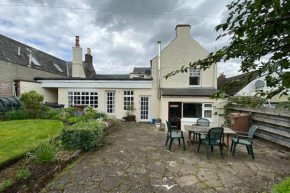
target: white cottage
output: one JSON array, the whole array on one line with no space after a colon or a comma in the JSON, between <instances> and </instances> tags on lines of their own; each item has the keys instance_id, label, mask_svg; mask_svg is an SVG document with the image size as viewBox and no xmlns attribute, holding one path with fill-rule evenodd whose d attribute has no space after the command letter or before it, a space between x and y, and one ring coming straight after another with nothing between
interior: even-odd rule
<instances>
[{"instance_id":1,"label":"white cottage","mask_svg":"<svg viewBox=\"0 0 290 193\"><path fill-rule=\"evenodd\" d=\"M98 74L86 79L82 70L82 48L79 47L78 40L73 48L73 58L72 73L73 77L69 78L44 78L36 77L35 80L41 84L42 89L53 90L57 89L57 92L52 93L59 104L63 104L67 107L75 105L88 105L92 106L97 110L108 114L115 115L118 120L125 116L127 106L130 102L134 102L136 110L135 113L137 122L150 122L154 118L161 118L163 123L168 119L173 125L177 125L179 129L183 129L183 125L195 123L198 118L206 118L210 120L212 126L216 126L220 125L218 117L215 113L215 107L219 106L218 102L208 97L217 91L217 66L215 65L205 71L197 69L192 69L188 74L179 74L166 80L164 76L168 73L192 62L206 57L209 53L190 36L191 25L177 25L175 29L176 33L176 37L161 51L161 42L158 42L159 54L150 61L150 67L146 68L135 68L131 74L119 75Z\"/></svg>"}]
</instances>

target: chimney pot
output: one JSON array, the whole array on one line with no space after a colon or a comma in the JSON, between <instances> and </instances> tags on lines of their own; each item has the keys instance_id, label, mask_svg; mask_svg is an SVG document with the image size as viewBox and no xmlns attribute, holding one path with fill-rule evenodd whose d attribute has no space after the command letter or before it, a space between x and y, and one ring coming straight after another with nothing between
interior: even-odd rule
<instances>
[{"instance_id":1,"label":"chimney pot","mask_svg":"<svg viewBox=\"0 0 290 193\"><path fill-rule=\"evenodd\" d=\"M80 46L79 41L79 36L76 36L75 41L75 46L78 47Z\"/></svg>"},{"instance_id":2,"label":"chimney pot","mask_svg":"<svg viewBox=\"0 0 290 193\"><path fill-rule=\"evenodd\" d=\"M87 54L91 55L91 49L89 48L87 48Z\"/></svg>"},{"instance_id":3,"label":"chimney pot","mask_svg":"<svg viewBox=\"0 0 290 193\"><path fill-rule=\"evenodd\" d=\"M220 72L218 79L225 79L226 77L223 71L221 74Z\"/></svg>"}]
</instances>

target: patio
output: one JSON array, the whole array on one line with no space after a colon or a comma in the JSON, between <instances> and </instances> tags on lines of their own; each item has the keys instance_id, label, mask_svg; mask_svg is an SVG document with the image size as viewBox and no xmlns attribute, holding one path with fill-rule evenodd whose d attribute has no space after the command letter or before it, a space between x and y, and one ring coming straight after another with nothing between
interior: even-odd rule
<instances>
[{"instance_id":1,"label":"patio","mask_svg":"<svg viewBox=\"0 0 290 193\"><path fill-rule=\"evenodd\" d=\"M286 149L260 139L254 139L254 144L255 162L247 153L246 148L242 146L238 146L235 158L226 157L222 159L217 148L210 155L210 160L206 160L206 152L203 145L200 153L181 150L183 146L178 146L178 140L175 140L171 152L167 151L168 147L165 146L166 132L158 131L152 124L123 123L119 123L118 129L104 138L104 144L101 149L88 152L83 159L61 174L47 187L47 192L163 192L256 192L271 191L273 184L280 182L288 176L290 176L290 152ZM192 146L197 151L197 145Z\"/></svg>"}]
</instances>

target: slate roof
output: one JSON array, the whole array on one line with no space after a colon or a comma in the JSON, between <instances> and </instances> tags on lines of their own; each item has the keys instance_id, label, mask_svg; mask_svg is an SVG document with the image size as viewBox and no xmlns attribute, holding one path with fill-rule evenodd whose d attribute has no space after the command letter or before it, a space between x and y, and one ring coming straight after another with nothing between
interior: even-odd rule
<instances>
[{"instance_id":1,"label":"slate roof","mask_svg":"<svg viewBox=\"0 0 290 193\"><path fill-rule=\"evenodd\" d=\"M226 94L230 95L228 96L233 96L246 86L248 83L248 79L250 74L253 73L253 75L249 81L250 82L255 79L256 79L258 75L257 71L252 71L254 72L250 72L235 76L227 78L218 78L217 81L217 88L220 89L221 89L223 85L227 85L231 83L233 81L239 81L239 85L234 86L232 89L226 90Z\"/></svg>"},{"instance_id":2,"label":"slate roof","mask_svg":"<svg viewBox=\"0 0 290 193\"><path fill-rule=\"evenodd\" d=\"M134 73L138 73L145 74L146 69L147 70L150 70L151 72L151 67L134 67L133 72Z\"/></svg>"},{"instance_id":3,"label":"slate roof","mask_svg":"<svg viewBox=\"0 0 290 193\"><path fill-rule=\"evenodd\" d=\"M27 50L32 50L33 56L40 64L42 66L40 67L37 66L32 63L32 67L30 68L33 68L60 75L67 76L67 62L63 60L36 49L27 45L0 34L0 60L1 60L24 66L28 66L29 59L27 55L30 52ZM57 64L61 69L63 73L59 72L53 64L53 62ZM18 47L20 47L20 56L18 56Z\"/></svg>"},{"instance_id":4,"label":"slate roof","mask_svg":"<svg viewBox=\"0 0 290 193\"><path fill-rule=\"evenodd\" d=\"M34 80L112 80L129 81L148 81L153 80L152 78L148 79L140 78L130 78L130 75L128 74L98 74L94 75L90 78L80 78L76 77L58 78L49 78L39 77L35 77Z\"/></svg>"},{"instance_id":5,"label":"slate roof","mask_svg":"<svg viewBox=\"0 0 290 193\"><path fill-rule=\"evenodd\" d=\"M161 89L162 93L162 96L210 96L215 93L219 91L218 90L212 87L201 87L196 88L163 88Z\"/></svg>"}]
</instances>

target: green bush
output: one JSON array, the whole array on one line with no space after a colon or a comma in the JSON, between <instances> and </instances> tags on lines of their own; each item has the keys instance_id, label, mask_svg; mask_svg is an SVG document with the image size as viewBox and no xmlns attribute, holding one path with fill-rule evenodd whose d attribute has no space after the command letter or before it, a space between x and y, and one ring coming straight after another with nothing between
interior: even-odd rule
<instances>
[{"instance_id":1,"label":"green bush","mask_svg":"<svg viewBox=\"0 0 290 193\"><path fill-rule=\"evenodd\" d=\"M44 97L43 95L38 93L34 90L21 94L20 99L23 103L23 106L25 110L27 110L31 111L35 113L40 111L41 109L41 103L44 99Z\"/></svg>"},{"instance_id":2,"label":"green bush","mask_svg":"<svg viewBox=\"0 0 290 193\"><path fill-rule=\"evenodd\" d=\"M51 162L55 154L55 149L56 145L55 142L52 142L48 143L43 143L39 145L35 152L36 157L37 161L37 162L41 163L46 162Z\"/></svg>"},{"instance_id":3,"label":"green bush","mask_svg":"<svg viewBox=\"0 0 290 193\"><path fill-rule=\"evenodd\" d=\"M274 186L273 193L290 193L290 177L288 177L280 183L279 184L275 184Z\"/></svg>"},{"instance_id":4,"label":"green bush","mask_svg":"<svg viewBox=\"0 0 290 193\"><path fill-rule=\"evenodd\" d=\"M75 116L77 117L72 117L68 119L68 123L71 125L75 124L81 121L81 117L79 116Z\"/></svg>"},{"instance_id":5,"label":"green bush","mask_svg":"<svg viewBox=\"0 0 290 193\"><path fill-rule=\"evenodd\" d=\"M63 129L60 137L62 142L62 146L66 149L83 149L88 150L92 148L96 147L100 145L102 136L103 134L103 130L102 126L99 122L95 121L92 121L88 122L81 122L71 126L68 126Z\"/></svg>"},{"instance_id":6,"label":"green bush","mask_svg":"<svg viewBox=\"0 0 290 193\"><path fill-rule=\"evenodd\" d=\"M13 184L13 181L10 179L6 180L3 180L1 184L0 185L0 191L3 191L4 190Z\"/></svg>"},{"instance_id":7,"label":"green bush","mask_svg":"<svg viewBox=\"0 0 290 193\"><path fill-rule=\"evenodd\" d=\"M6 120L18 120L31 119L35 118L36 114L31 111L20 109L12 109L14 110L7 111L5 114Z\"/></svg>"},{"instance_id":8,"label":"green bush","mask_svg":"<svg viewBox=\"0 0 290 193\"><path fill-rule=\"evenodd\" d=\"M25 168L26 169L19 170L16 174L16 179L19 180L24 179L25 180L31 175L31 171L30 173L29 169Z\"/></svg>"}]
</instances>

